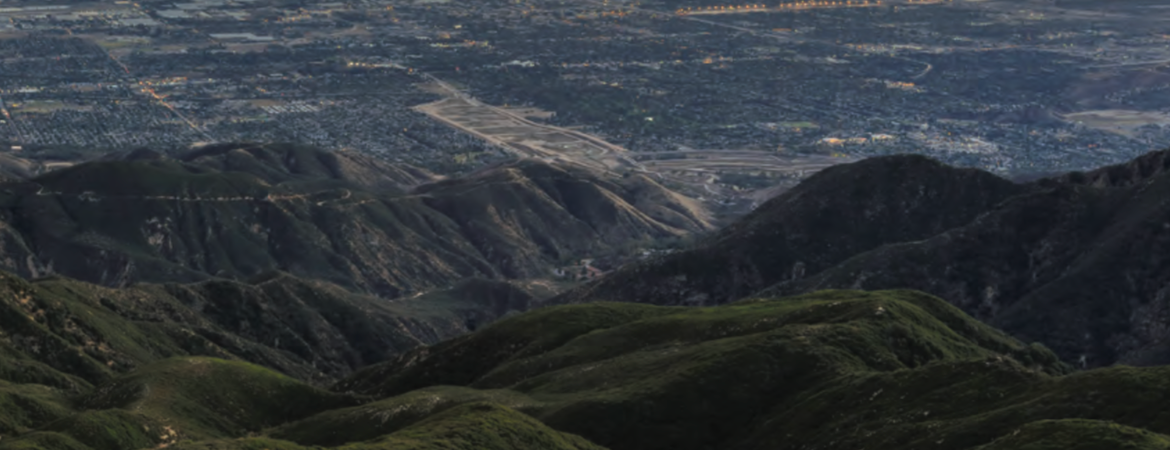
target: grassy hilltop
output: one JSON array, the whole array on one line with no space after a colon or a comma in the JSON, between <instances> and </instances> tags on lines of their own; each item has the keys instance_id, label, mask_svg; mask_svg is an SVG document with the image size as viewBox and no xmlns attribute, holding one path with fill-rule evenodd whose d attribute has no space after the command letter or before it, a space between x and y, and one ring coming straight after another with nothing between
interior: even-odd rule
<instances>
[{"instance_id":1,"label":"grassy hilltop","mask_svg":"<svg viewBox=\"0 0 1170 450\"><path fill-rule=\"evenodd\" d=\"M350 292L333 285L300 279L281 273L272 273L247 283L221 280L189 284L142 284L117 290L59 277L27 281L0 271L0 380L44 385L75 393L160 359L179 356L204 356L251 362L308 382L326 383L416 347L465 333L471 324L489 322L501 316L528 308L539 293L524 285L490 280L469 280L450 289L393 302Z\"/></svg>"},{"instance_id":2,"label":"grassy hilltop","mask_svg":"<svg viewBox=\"0 0 1170 450\"><path fill-rule=\"evenodd\" d=\"M506 318L471 334L418 349L361 371L324 390L251 364L201 357L167 358L90 385L46 367L59 383L74 379L75 393L26 381L1 384L3 410L0 449L77 449L150 448L163 444L182 449L709 449L1065 449L1167 449L1170 413L1163 406L1170 390L1168 369L1119 367L1075 373L1042 345L1027 345L978 322L940 299L913 291L826 291L797 297L752 299L714 307L691 308L619 303L554 306ZM5 361L37 360L34 356L4 357Z\"/></svg>"}]
</instances>

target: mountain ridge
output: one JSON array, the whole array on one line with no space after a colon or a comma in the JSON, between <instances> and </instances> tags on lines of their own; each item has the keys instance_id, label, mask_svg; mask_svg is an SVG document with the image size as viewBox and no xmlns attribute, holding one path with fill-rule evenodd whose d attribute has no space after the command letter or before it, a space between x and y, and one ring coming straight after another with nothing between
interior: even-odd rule
<instances>
[{"instance_id":1,"label":"mountain ridge","mask_svg":"<svg viewBox=\"0 0 1170 450\"><path fill-rule=\"evenodd\" d=\"M473 247L487 277L433 282L448 287L387 299L276 267L185 283L126 282L114 289L50 274L30 281L0 271L0 450L213 449L619 450L788 449L948 450L1170 448L1168 366L1085 369L1118 361L1157 365L1170 351L1158 346L1168 325L1164 251L1170 240L1170 178L1165 157L1153 154L1123 165L1021 183L915 156L877 158L826 170L689 248L621 269L546 302L559 286L542 281L502 281L527 276L545 257L575 254L584 244L550 239L563 233L608 237L603 246L619 246L655 233L675 237L706 221L694 204L639 176L593 180L570 169L528 160L504 164L464 177L411 187L376 178L380 195L318 160L273 162L269 149L211 151L199 165L143 151L37 178L42 184L8 184L0 213L30 221L30 212L53 213L40 228L15 220L2 243L43 253L43 241L25 241L24 229L94 249L113 241L128 261L167 261L142 257L153 248L185 249L186 241L169 241L164 227L101 234L57 219L118 210L93 196L140 196L143 182L166 204L196 203L189 195L214 190L216 203L272 204L265 214L295 216L314 226L378 216L383 207L422 227L389 230L458 230L468 241L424 248L436 252ZM202 227L232 226L257 210L199 206L174 216ZM381 204L350 216L323 214L320 202ZM382 269L406 279L423 271L399 261ZM100 193L80 190L102 179L118 179ZM216 163L249 168L225 177ZM364 227L357 240L381 236ZM189 267L214 267L206 256ZM436 265L454 261L428 253Z\"/></svg>"},{"instance_id":2,"label":"mountain ridge","mask_svg":"<svg viewBox=\"0 0 1170 450\"><path fill-rule=\"evenodd\" d=\"M1160 257L1170 239L1170 225L1165 224L1170 193L1170 152L1160 150L1118 165L1015 184L985 174L963 178L958 170L919 162L917 171L886 171L887 176L902 175L913 180L878 183L865 182L858 172L877 166L863 161L828 170L766 204L745 219L687 250L620 270L549 300L552 304L614 299L628 285L624 298L654 304L715 304L756 296L794 295L822 289L918 289L947 299L970 314L1022 338L1046 343L1063 358L1094 368L1118 362L1142 365L1170 363L1166 291L1170 262ZM863 231L808 219L822 213L803 214L788 204L802 199L817 208L842 209ZM978 201L951 194L940 196L941 202L914 204L908 202L922 194L901 189L919 182L926 192L971 192ZM840 200L846 193L861 189L876 191L852 206ZM915 214L936 214L938 226L914 227ZM893 215L865 217L869 210L893 211ZM720 286L729 280L745 288L735 290ZM967 207L956 209L945 199ZM892 157L889 162L916 157Z\"/></svg>"},{"instance_id":3,"label":"mountain ridge","mask_svg":"<svg viewBox=\"0 0 1170 450\"><path fill-rule=\"evenodd\" d=\"M571 303L607 299L620 290L624 297L655 304L711 305L735 300L787 277L815 272L850 257L858 251L891 242L923 238L969 221L996 203L1020 191L1018 185L978 170L949 168L936 161L913 154L870 159L831 167L815 174L796 187L761 205L753 212L698 242L694 247L613 272L601 280L573 289L553 299L551 303ZM878 229L865 224L887 220L895 225ZM961 204L948 210L941 205Z\"/></svg>"},{"instance_id":4,"label":"mountain ridge","mask_svg":"<svg viewBox=\"0 0 1170 450\"><path fill-rule=\"evenodd\" d=\"M199 149L178 158L140 152L87 163L0 186L0 268L32 278L54 273L104 285L123 286L136 282L192 282L212 278L244 279L267 270L280 270L388 298L449 286L464 277L514 279L552 276L552 268L564 259L612 252L633 245L712 229L710 214L699 204L644 178L621 178L529 160L504 164L466 178L441 179L411 168L390 170L359 155L298 147L222 145Z\"/></svg>"}]
</instances>

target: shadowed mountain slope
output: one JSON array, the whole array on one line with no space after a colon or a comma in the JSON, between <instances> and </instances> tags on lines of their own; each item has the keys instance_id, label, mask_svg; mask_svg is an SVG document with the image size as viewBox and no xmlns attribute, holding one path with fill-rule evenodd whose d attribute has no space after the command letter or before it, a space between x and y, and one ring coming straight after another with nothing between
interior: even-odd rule
<instances>
[{"instance_id":1,"label":"shadowed mountain slope","mask_svg":"<svg viewBox=\"0 0 1170 450\"><path fill-rule=\"evenodd\" d=\"M1165 172L1170 166L1170 151L1157 151L1148 153L1128 162L1104 167L1086 172L1076 172L1049 177L1054 181L1066 183L1091 185L1095 187L1121 187L1133 185Z\"/></svg>"},{"instance_id":2,"label":"shadowed mountain slope","mask_svg":"<svg viewBox=\"0 0 1170 450\"><path fill-rule=\"evenodd\" d=\"M52 172L28 181L4 184L0 189L0 267L30 277L54 273L104 285L120 286L139 281L190 282L216 277L243 279L268 270L282 270L303 278L326 280L350 289L391 297L447 286L467 277L502 279L547 276L558 260L609 251L640 242L710 229L707 213L691 201L642 178L623 179L526 160L503 165L466 178L423 185L407 195L398 188L429 176L422 174L399 174L356 155L292 147L220 146L201 149L178 159L152 155L124 155Z\"/></svg>"},{"instance_id":3,"label":"shadowed mountain slope","mask_svg":"<svg viewBox=\"0 0 1170 450\"><path fill-rule=\"evenodd\" d=\"M475 247L482 249L488 259L500 261L501 270L509 277L523 277L537 274L525 268L535 265L545 253L561 257L586 253L592 247L612 247L664 237L680 237L690 232L710 229L710 218L698 202L669 191L643 176L613 179L591 177L584 169L554 166L534 160L523 161L466 177L418 187L413 194L423 197L426 204L459 224L462 234L469 237Z\"/></svg>"},{"instance_id":4,"label":"shadowed mountain slope","mask_svg":"<svg viewBox=\"0 0 1170 450\"><path fill-rule=\"evenodd\" d=\"M1087 366L1101 366L1118 362L1137 365L1170 364L1170 299L1165 295L1170 285L1170 246L1170 174L1164 171L1165 152L1145 156L1131 163L1039 182L1028 193L1012 198L973 222L922 241L888 245L863 253L835 267L804 279L780 283L762 295L773 295L836 287L871 289L901 287L918 289L943 296L977 317L1020 338L1043 342L1069 361L1082 361Z\"/></svg>"},{"instance_id":5,"label":"shadowed mountain slope","mask_svg":"<svg viewBox=\"0 0 1170 450\"><path fill-rule=\"evenodd\" d=\"M761 205L755 211L691 249L617 270L599 281L578 287L552 300L557 303L617 300L660 304L711 305L733 300L775 283L807 273L815 273L861 252L889 243L922 239L966 223L1023 188L982 171L952 168L922 156L902 155L875 158L825 169L794 188Z\"/></svg>"},{"instance_id":6,"label":"shadowed mountain slope","mask_svg":"<svg viewBox=\"0 0 1170 450\"><path fill-rule=\"evenodd\" d=\"M1016 185L981 172L955 169L918 157L878 158L826 170L692 249L622 269L552 300L556 303L618 299L659 304L711 304L751 296L791 295L831 288L870 289L912 288L945 298L967 312L1022 339L1044 342L1064 358L1090 367L1121 363L1143 365L1170 363L1170 304L1166 294L1170 285L1170 243L1170 195L1169 152L1153 152L1128 163Z\"/></svg>"}]
</instances>

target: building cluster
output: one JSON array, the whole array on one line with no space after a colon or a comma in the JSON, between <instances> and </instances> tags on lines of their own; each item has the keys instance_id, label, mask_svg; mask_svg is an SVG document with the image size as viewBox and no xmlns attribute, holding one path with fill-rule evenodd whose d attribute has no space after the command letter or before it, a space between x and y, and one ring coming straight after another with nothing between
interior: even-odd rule
<instances>
[{"instance_id":1,"label":"building cluster","mask_svg":"<svg viewBox=\"0 0 1170 450\"><path fill-rule=\"evenodd\" d=\"M306 0L115 1L46 6L18 3L0 8L0 145L46 148L182 147L196 141L279 140L364 151L442 171L468 170L504 154L484 141L415 112L412 107L443 98L428 77L444 80L490 105L535 107L551 113L548 123L586 130L634 151L753 149L866 156L912 151L935 156L947 162L1004 171L1045 171L1101 165L1170 143L1170 128L1154 120L1142 127L1117 129L1065 119L1058 115L1082 99L1069 99L1086 66L1165 59L1166 37L1137 30L1102 30L1100 25L1069 20L1016 23L961 2L805 2L806 8L756 4L731 7L716 2L614 1L592 4L540 0L315 2ZM1170 81L1109 90L1090 100L1107 108L1147 110L1170 101Z\"/></svg>"}]
</instances>

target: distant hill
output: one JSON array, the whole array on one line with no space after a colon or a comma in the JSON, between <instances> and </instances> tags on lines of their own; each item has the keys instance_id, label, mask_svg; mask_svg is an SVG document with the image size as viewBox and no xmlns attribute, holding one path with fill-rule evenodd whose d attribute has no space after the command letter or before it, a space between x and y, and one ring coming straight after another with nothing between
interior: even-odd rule
<instances>
[{"instance_id":1,"label":"distant hill","mask_svg":"<svg viewBox=\"0 0 1170 450\"><path fill-rule=\"evenodd\" d=\"M145 150L127 152L0 186L0 268L30 277L58 274L108 286L124 286L136 282L193 282L216 277L241 280L272 269L385 297L395 297L447 286L467 277L498 279L548 276L560 260L619 250L627 246L711 229L709 214L699 205L643 177L620 178L532 161L509 163L460 179L442 180L419 169L388 165L360 155L291 146L216 145L173 158Z\"/></svg>"},{"instance_id":2,"label":"distant hill","mask_svg":"<svg viewBox=\"0 0 1170 450\"><path fill-rule=\"evenodd\" d=\"M1125 164L1016 184L976 171L954 169L920 157L902 156L873 159L825 170L695 248L620 270L551 300L553 304L622 299L659 304L718 304L745 297L795 294L829 288L879 289L914 288L945 298L972 315L1023 339L1039 341L1051 346L1061 357L1091 367L1120 363L1142 365L1170 363L1170 311L1165 294L1170 275L1170 227L1167 223L1170 193L1170 152L1154 152Z\"/></svg>"},{"instance_id":3,"label":"distant hill","mask_svg":"<svg viewBox=\"0 0 1170 450\"><path fill-rule=\"evenodd\" d=\"M1023 187L979 170L952 168L920 155L904 155L876 158L831 167L817 173L794 188L762 204L755 211L700 242L694 248L617 270L603 279L572 290L554 299L555 304L626 299L661 305L714 305L737 299L782 280L817 273L858 253L885 244L926 238L964 224L1010 196L1024 191Z\"/></svg>"},{"instance_id":4,"label":"distant hill","mask_svg":"<svg viewBox=\"0 0 1170 450\"><path fill-rule=\"evenodd\" d=\"M894 286L921 289L944 297L989 323L1022 338L1044 342L1068 360L1096 366L1118 363L1139 365L1170 364L1169 301L1165 296L1170 279L1170 225L1170 173L1165 172L1166 153L1159 152L1113 167L1036 182L1027 193L1010 199L969 224L921 241L889 245L860 254L838 266L805 279L784 282L768 290L772 293L797 292L839 286L873 289Z\"/></svg>"},{"instance_id":5,"label":"distant hill","mask_svg":"<svg viewBox=\"0 0 1170 450\"><path fill-rule=\"evenodd\" d=\"M391 164L374 157L357 152L341 150L326 152L312 147L283 144L218 144L197 148L178 156L181 161L215 169L222 172L242 172L251 174L269 183L277 183L295 180L335 180L342 181L371 190L406 190L425 183L436 181L442 178L421 168L402 163Z\"/></svg>"}]
</instances>

